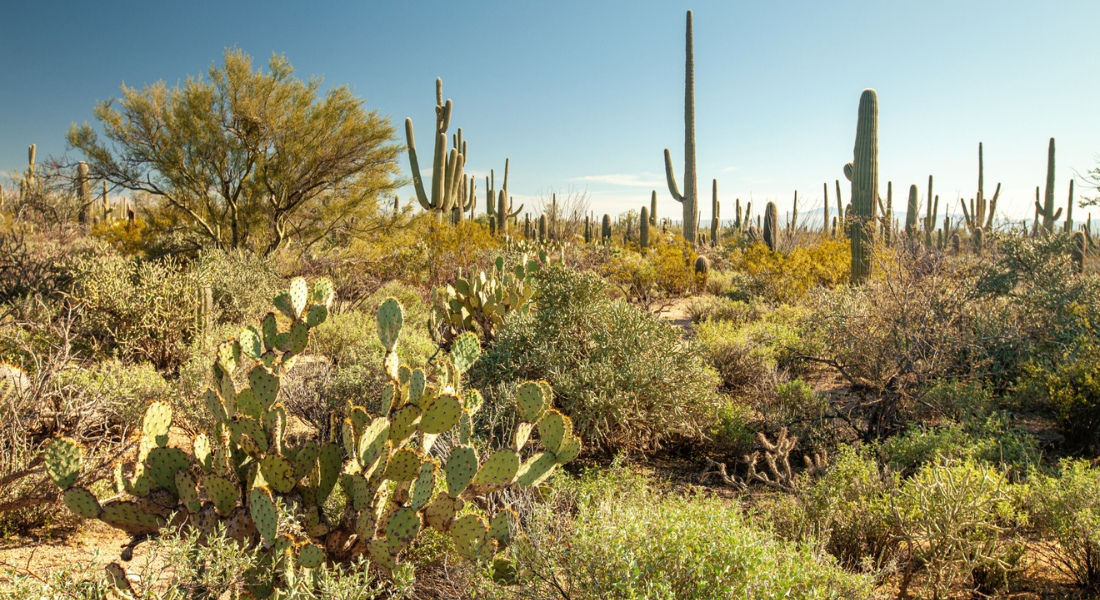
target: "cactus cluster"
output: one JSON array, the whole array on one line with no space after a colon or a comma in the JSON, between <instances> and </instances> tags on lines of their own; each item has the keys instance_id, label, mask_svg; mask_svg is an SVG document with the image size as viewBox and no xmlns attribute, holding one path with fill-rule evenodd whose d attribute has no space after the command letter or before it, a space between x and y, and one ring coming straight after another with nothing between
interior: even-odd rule
<instances>
[{"instance_id":1,"label":"cactus cluster","mask_svg":"<svg viewBox=\"0 0 1100 600\"><path fill-rule=\"evenodd\" d=\"M539 262L529 259L524 255L520 264L510 271L505 270L503 257L497 257L491 272L480 271L468 278L460 278L452 285L448 285L436 299L430 318L430 329L442 345L449 347L454 340L465 332L474 332L487 342L493 340L507 313L526 311L534 292L532 277L539 269Z\"/></svg>"},{"instance_id":2,"label":"cactus cluster","mask_svg":"<svg viewBox=\"0 0 1100 600\"><path fill-rule=\"evenodd\" d=\"M453 146L448 150L447 131L450 121L453 105L451 99L443 100L442 81L436 78L436 121L432 170L431 193L427 193L424 187L415 142L412 119L408 117L405 122L408 155L416 197L423 209L432 212L439 221L455 212L454 218L461 219L466 210L473 211L474 201L473 182L465 179L464 170L467 153L467 143L463 141L460 127L453 138Z\"/></svg>"},{"instance_id":3,"label":"cactus cluster","mask_svg":"<svg viewBox=\"0 0 1100 600\"><path fill-rule=\"evenodd\" d=\"M289 574L318 567L325 561L346 561L364 555L385 569L392 569L424 528L430 527L449 535L460 555L474 561L490 561L513 536L517 514L505 508L488 519L465 500L510 486L524 488L538 485L559 465L574 459L582 448L568 417L551 408L552 391L546 382L523 383L517 402L522 423L509 445L481 459L471 442L474 415L483 402L478 391L462 389L462 376L480 356L480 342L470 333L455 338L452 349L428 370L401 365L396 351L403 321L403 309L393 297L378 308L378 337L385 350L384 367L389 380L382 389L380 413L373 415L363 406L349 404L342 422L333 421L326 439L293 441L286 435L287 411L279 400L281 377L307 345L311 329L326 320L333 297L332 283L321 279L310 288L300 277L274 299L280 314L268 313L260 323L219 346L213 371L215 383L203 396L214 422L212 431L198 434L184 449L168 443L173 411L166 402L153 402L145 412L136 462L115 468L116 498L102 500L78 484L84 451L76 442L63 437L50 442L43 453L46 471L63 492L64 503L79 516L98 519L141 539L167 526L190 526L208 536L221 526L228 536L257 549L265 567L244 575L253 596L266 597L288 581ZM456 444L444 460L433 449L437 438L456 431ZM542 451L528 451L531 434L537 431ZM239 388L235 379L240 372L248 384Z\"/></svg>"}]
</instances>

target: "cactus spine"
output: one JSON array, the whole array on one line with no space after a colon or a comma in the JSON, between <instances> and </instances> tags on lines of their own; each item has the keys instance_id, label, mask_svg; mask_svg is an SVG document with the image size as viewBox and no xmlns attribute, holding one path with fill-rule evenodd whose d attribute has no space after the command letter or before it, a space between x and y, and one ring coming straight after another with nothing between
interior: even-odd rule
<instances>
[{"instance_id":1,"label":"cactus spine","mask_svg":"<svg viewBox=\"0 0 1100 600\"><path fill-rule=\"evenodd\" d=\"M861 95L859 105L856 138L851 166L852 176L852 214L848 215L851 244L851 279L853 284L860 284L870 277L872 270L872 256L874 240L875 207L877 195L878 174L877 121L878 116L876 91L867 88Z\"/></svg>"},{"instance_id":2,"label":"cactus spine","mask_svg":"<svg viewBox=\"0 0 1100 600\"><path fill-rule=\"evenodd\" d=\"M453 105L449 98L444 103L441 78L436 78L436 125L432 172L431 195L427 194L424 187L416 150L412 119L407 117L405 124L408 157L417 199L424 210L433 212L438 220L442 221L444 215L449 215L452 208L460 202L460 192L465 180L463 172L466 153L466 145L461 136L461 129L455 134L453 147L448 151L447 130L449 126Z\"/></svg>"},{"instance_id":3,"label":"cactus spine","mask_svg":"<svg viewBox=\"0 0 1100 600\"><path fill-rule=\"evenodd\" d=\"M1053 233L1055 223L1062 213L1061 207L1055 211L1054 206L1055 201L1054 196L1055 172L1055 141L1053 137L1049 139L1046 182L1044 197L1044 203L1042 207L1039 206L1038 197L1036 201L1036 209L1038 214L1042 216L1042 227L1045 235L1049 235Z\"/></svg>"},{"instance_id":4,"label":"cactus spine","mask_svg":"<svg viewBox=\"0 0 1100 600\"><path fill-rule=\"evenodd\" d=\"M763 224L763 235L764 241L769 250L776 251L778 239L778 223L777 208L774 202L769 201L766 206Z\"/></svg>"},{"instance_id":5,"label":"cactus spine","mask_svg":"<svg viewBox=\"0 0 1100 600\"><path fill-rule=\"evenodd\" d=\"M664 152L666 179L669 190L674 199L682 204L683 212L683 237L692 247L696 244L698 216L696 158L694 111L694 69L693 56L692 11L688 10L686 18L685 104L684 114L685 128L685 177L683 194L679 191L672 164L671 155L667 147Z\"/></svg>"}]
</instances>

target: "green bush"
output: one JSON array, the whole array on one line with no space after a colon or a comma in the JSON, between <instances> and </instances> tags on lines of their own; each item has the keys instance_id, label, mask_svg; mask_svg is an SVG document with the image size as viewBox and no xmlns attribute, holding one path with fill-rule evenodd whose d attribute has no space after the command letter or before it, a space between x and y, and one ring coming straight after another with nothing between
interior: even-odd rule
<instances>
[{"instance_id":1,"label":"green bush","mask_svg":"<svg viewBox=\"0 0 1100 600\"><path fill-rule=\"evenodd\" d=\"M1100 445L1100 345L1083 343L1064 353L1051 367L1044 367L1041 362L1033 362L1026 366L1018 394L1025 403L1039 408L1053 415L1070 451L1093 453Z\"/></svg>"},{"instance_id":2,"label":"green bush","mask_svg":"<svg viewBox=\"0 0 1100 600\"><path fill-rule=\"evenodd\" d=\"M1015 479L1022 477L1034 465L1039 462L1039 452L1036 440L1028 434L1012 427L1005 413L994 413L986 418L961 424L952 424L932 428L917 426L912 427L903 434L882 440L877 446L887 465L904 476L912 475L925 464L947 459L963 460L969 459L1000 467L1006 474Z\"/></svg>"},{"instance_id":3,"label":"green bush","mask_svg":"<svg viewBox=\"0 0 1100 600\"><path fill-rule=\"evenodd\" d=\"M1079 585L1093 592L1100 592L1100 470L1083 460L1064 460L1058 476L1049 476L1037 473L1031 478L1028 499L1028 506L1032 523L1043 538L1039 545L1041 556L1051 566L1071 578Z\"/></svg>"},{"instance_id":4,"label":"green bush","mask_svg":"<svg viewBox=\"0 0 1100 600\"><path fill-rule=\"evenodd\" d=\"M553 581L566 597L578 599L690 599L697 600L740 598L870 598L869 582L863 577L844 572L828 557L815 554L808 545L778 541L746 519L739 506L706 494L660 494L643 476L628 472L627 467L617 466L603 474L587 474L579 479L559 478L547 503L535 505L529 529L530 542L519 550L525 557L520 564L534 575L524 586L544 591L537 597L549 597L552 592L546 581ZM561 524L560 514L576 514L572 522ZM545 552L543 548L565 548L569 550Z\"/></svg>"},{"instance_id":5,"label":"green bush","mask_svg":"<svg viewBox=\"0 0 1100 600\"><path fill-rule=\"evenodd\" d=\"M214 322L238 325L262 317L270 308L271 298L283 285L273 260L247 252L219 250L204 250L191 268L197 272L201 281L211 287L215 311Z\"/></svg>"},{"instance_id":6,"label":"green bush","mask_svg":"<svg viewBox=\"0 0 1100 600\"><path fill-rule=\"evenodd\" d=\"M537 277L536 310L526 315L512 315L473 372L474 386L545 378L552 386L561 409L572 416L576 430L591 448L607 451L623 449L650 450L676 438L702 439L712 423L719 400L715 389L717 378L693 343L682 341L680 330L625 302L607 298L607 285L594 273L579 273L557 265L542 270Z\"/></svg>"}]
</instances>

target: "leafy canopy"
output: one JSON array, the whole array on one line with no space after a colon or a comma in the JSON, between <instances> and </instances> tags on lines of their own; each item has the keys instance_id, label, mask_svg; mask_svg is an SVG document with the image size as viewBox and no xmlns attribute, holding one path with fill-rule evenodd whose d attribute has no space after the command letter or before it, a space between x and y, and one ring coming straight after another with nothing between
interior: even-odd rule
<instances>
[{"instance_id":1,"label":"leafy canopy","mask_svg":"<svg viewBox=\"0 0 1100 600\"><path fill-rule=\"evenodd\" d=\"M94 108L105 140L88 124L71 126L67 141L85 154L94 174L126 189L152 198L155 226L191 247L213 246L250 249L267 254L284 247L291 238L307 247L328 237L362 234L374 227L378 195L395 190L399 145L393 144L394 132L389 120L365 109L345 85L320 94L321 79L311 77L307 83L293 76L293 69L284 56L272 56L266 73L260 68L253 70L251 58L240 50L227 50L222 67L214 63L209 70L209 80L194 77L171 89L162 81L139 90L122 85L122 98L103 101Z\"/></svg>"}]
</instances>

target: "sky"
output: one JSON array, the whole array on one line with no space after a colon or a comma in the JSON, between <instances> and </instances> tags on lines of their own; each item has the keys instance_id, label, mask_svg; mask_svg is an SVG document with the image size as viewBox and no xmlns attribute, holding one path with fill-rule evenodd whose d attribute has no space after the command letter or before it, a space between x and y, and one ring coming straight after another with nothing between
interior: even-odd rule
<instances>
[{"instance_id":1,"label":"sky","mask_svg":"<svg viewBox=\"0 0 1100 600\"><path fill-rule=\"evenodd\" d=\"M511 162L509 187L516 201L535 207L551 195L585 194L593 212L616 214L648 204L651 190L658 191L660 217L681 214L664 181L663 148L668 148L683 186L684 11L694 10L697 160L702 220L710 219L710 182L717 178L724 219L732 217L734 197L760 206L773 199L784 213L798 190L802 212L821 207L822 183L842 180L845 201L849 200L841 166L852 159L858 100L863 88L878 90L881 195L893 180L896 211L903 211L908 185L917 184L922 200L930 173L942 206L958 214L958 199L976 194L978 142L984 143L986 195L1000 182L999 215L1030 220L1035 186L1044 184L1048 138L1057 138L1056 198L1060 207L1067 201L1069 179L1100 166L1099 1L1093 0L746 2L613 1L377 2L56 2L42 1L7 4L0 22L0 173L23 170L27 145L37 143L39 156L70 154L63 136L72 123L92 122L95 103L119 96L120 84L139 88L164 79L170 86L206 72L230 48L240 48L263 65L273 53L284 54L300 77L322 76L326 87L346 85L371 109L390 119L402 144L406 116L414 120L422 162L430 171L435 77L443 78L445 96L454 100L451 132L460 125L469 146L466 171L481 175ZM1077 179L1077 197L1100 195ZM408 186L398 191L404 202L414 193ZM401 156L402 176L409 177L408 160Z\"/></svg>"}]
</instances>

